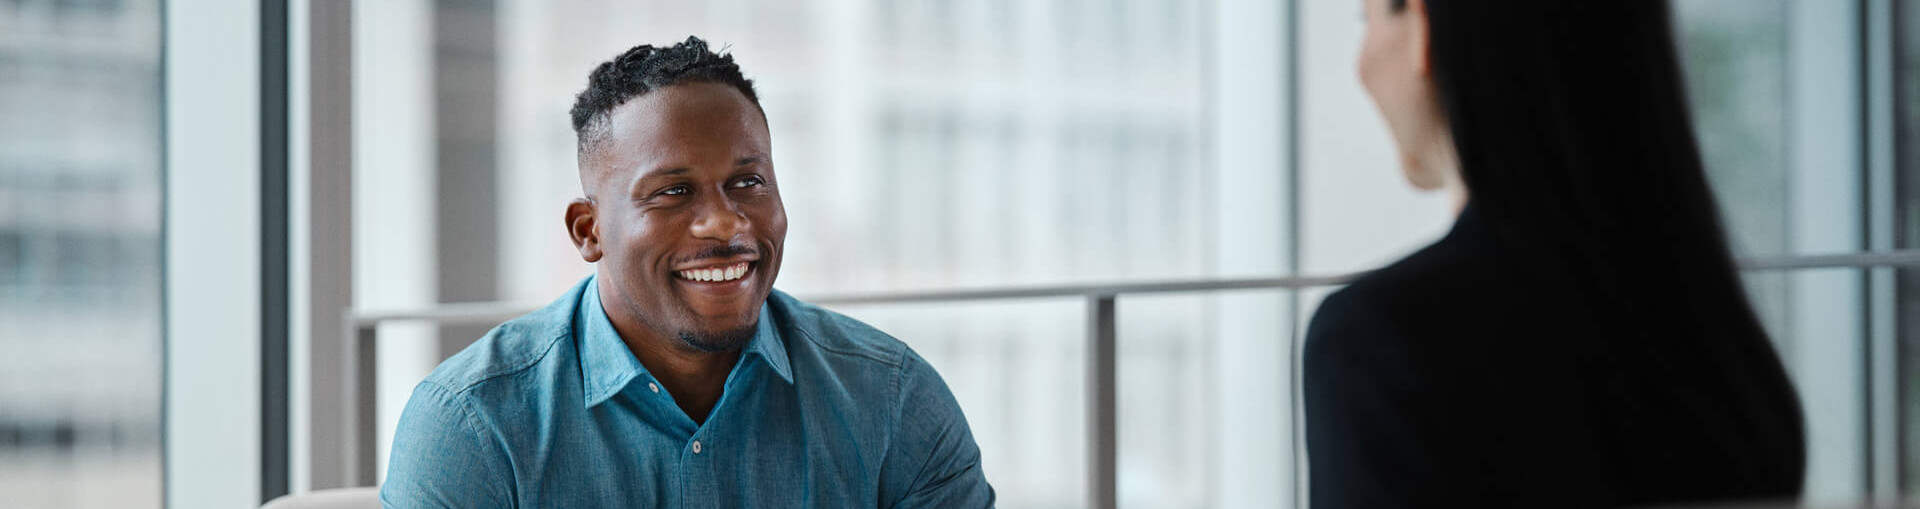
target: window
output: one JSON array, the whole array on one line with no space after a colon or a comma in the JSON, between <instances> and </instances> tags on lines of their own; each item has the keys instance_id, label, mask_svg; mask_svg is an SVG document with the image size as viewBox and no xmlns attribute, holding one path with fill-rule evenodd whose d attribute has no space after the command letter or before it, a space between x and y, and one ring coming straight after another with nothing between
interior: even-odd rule
<instances>
[{"instance_id":1,"label":"window","mask_svg":"<svg viewBox=\"0 0 1920 509\"><path fill-rule=\"evenodd\" d=\"M1893 222L1899 247L1903 249L1920 249L1920 1L1902 0L1894 4L1897 15L1893 23L1895 39L1894 100L1897 106L1894 182L1897 192ZM1920 269L1907 268L1898 271L1898 315L1900 387L1904 472L1907 476L1902 481L1906 494L1920 493L1920 388L1920 339Z\"/></svg>"},{"instance_id":2,"label":"window","mask_svg":"<svg viewBox=\"0 0 1920 509\"><path fill-rule=\"evenodd\" d=\"M905 2L424 0L360 3L357 21L356 218L382 218L356 225L356 308L388 308L463 301L545 302L588 273L559 225L563 205L580 192L566 112L592 66L635 44L671 44L695 34L731 51L758 86L771 126L790 229L780 288L800 295L1188 279L1344 274L1380 266L1437 238L1451 224L1442 196L1416 194L1402 182L1392 142L1352 71L1364 25L1353 2L1106 0ZM1781 266L1868 250L1868 170L1862 151L1860 12L1849 3L1772 0L1673 0L1681 54L1705 162L1738 257ZM1308 290L1120 298L1118 497L1128 507L1265 505L1298 497L1291 348L1326 287ZM848 306L845 310L907 341L939 368L961 401L983 450L988 475L1009 506L1084 506L1086 460L1084 302L1038 298L1032 301ZM1850 501L1864 494L1870 478L1865 359L1875 339L1869 262L1747 273L1750 294L1807 403L1811 439L1809 493L1814 502ZM485 328L402 329L382 327L380 431L389 434L410 387L442 357L479 336ZM1920 123L1917 50L1907 51L1901 131L1911 147ZM1900 178L1902 248L1920 248L1920 185ZM1901 325L1909 358L1920 358L1919 323L1909 294ZM1920 397L1909 391L1907 422L1920 422ZM1916 174L1913 151L1904 151L1901 175ZM1906 294L1920 293L1920 279L1905 271ZM1920 431L1908 431L1908 450L1920 452Z\"/></svg>"},{"instance_id":3,"label":"window","mask_svg":"<svg viewBox=\"0 0 1920 509\"><path fill-rule=\"evenodd\" d=\"M359 271L366 277L357 305L372 308L474 300L549 300L589 272L558 226L565 202L580 194L567 109L592 66L636 44L672 44L695 34L731 51L757 85L769 118L790 228L779 288L799 294L1210 276L1219 249L1207 198L1216 170L1208 166L1206 48L1211 14L1192 2L1165 0L1038 2L555 2L502 0L361 5L364 55L359 117L361 210L401 210L406 219L358 224ZM1081 302L872 312L901 336L943 370L980 434L989 471L1009 506L1071 506L1086 496L1076 472L1086 468L1081 421L1031 408L1083 408ZM1146 419L1151 407L1135 406L1143 415L1122 436L1162 444L1129 449L1167 452L1122 462L1128 478L1171 481L1144 495L1176 505L1201 500L1207 485L1179 472L1201 472L1211 448L1198 411L1177 419ZM388 338L405 332L382 331L382 434L389 433L407 389L441 357L485 330L439 331L441 346ZM1203 353L1198 334L1214 320L1203 302L1187 302L1163 312L1131 315L1128 323L1166 332L1141 337L1140 370L1156 371L1161 358L1197 367ZM1200 403L1205 370L1190 366L1186 376L1156 381L1172 400ZM417 194L395 192L375 179L403 179ZM431 90L435 109L415 108L396 98L423 98Z\"/></svg>"},{"instance_id":4,"label":"window","mask_svg":"<svg viewBox=\"0 0 1920 509\"><path fill-rule=\"evenodd\" d=\"M60 508L133 508L161 506L161 351L160 200L162 183L159 1L153 0L81 2L0 2L0 499L10 506Z\"/></svg>"}]
</instances>

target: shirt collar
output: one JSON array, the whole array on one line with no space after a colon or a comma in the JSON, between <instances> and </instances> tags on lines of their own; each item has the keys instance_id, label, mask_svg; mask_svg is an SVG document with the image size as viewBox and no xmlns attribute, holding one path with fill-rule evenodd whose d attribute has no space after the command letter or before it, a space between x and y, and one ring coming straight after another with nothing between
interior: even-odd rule
<instances>
[{"instance_id":1,"label":"shirt collar","mask_svg":"<svg viewBox=\"0 0 1920 509\"><path fill-rule=\"evenodd\" d=\"M763 302L754 336L743 350L741 364L745 364L750 358L759 357L784 381L791 384L793 379L783 338L775 321L775 313L770 312L770 303Z\"/></svg>"},{"instance_id":2,"label":"shirt collar","mask_svg":"<svg viewBox=\"0 0 1920 509\"><path fill-rule=\"evenodd\" d=\"M575 320L581 354L581 372L586 406L591 407L600 404L626 388L638 378L652 378L613 327L602 306L597 286L597 278L589 276ZM734 368L735 373L744 369L752 358L759 358L783 380L790 384L793 380L784 342L768 304L763 303L754 336L743 349L740 361Z\"/></svg>"}]
</instances>

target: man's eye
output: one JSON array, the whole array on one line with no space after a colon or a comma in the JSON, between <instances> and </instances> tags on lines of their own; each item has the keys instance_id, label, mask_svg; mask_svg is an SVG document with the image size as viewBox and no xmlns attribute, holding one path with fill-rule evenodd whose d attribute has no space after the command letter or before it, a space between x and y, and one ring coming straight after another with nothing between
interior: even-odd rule
<instances>
[{"instance_id":1,"label":"man's eye","mask_svg":"<svg viewBox=\"0 0 1920 509\"><path fill-rule=\"evenodd\" d=\"M735 182L732 187L737 189L751 187L761 185L765 182L759 177L755 176L748 176L750 177L743 178Z\"/></svg>"},{"instance_id":2,"label":"man's eye","mask_svg":"<svg viewBox=\"0 0 1920 509\"><path fill-rule=\"evenodd\" d=\"M679 185L677 186L673 186L662 190L657 194L664 195L682 195L689 194L691 190L688 186Z\"/></svg>"}]
</instances>

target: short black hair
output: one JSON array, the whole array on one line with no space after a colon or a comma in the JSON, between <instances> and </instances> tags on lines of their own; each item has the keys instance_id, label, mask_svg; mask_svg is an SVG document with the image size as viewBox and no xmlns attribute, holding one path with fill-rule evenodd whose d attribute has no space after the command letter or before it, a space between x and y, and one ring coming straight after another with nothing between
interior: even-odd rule
<instances>
[{"instance_id":1,"label":"short black hair","mask_svg":"<svg viewBox=\"0 0 1920 509\"><path fill-rule=\"evenodd\" d=\"M637 46L598 66L590 74L587 88L578 94L571 110L572 123L580 150L585 150L591 141L601 136L607 118L614 109L632 99L660 88L681 84L705 82L725 84L738 90L759 109L759 101L752 82L744 76L730 54L717 54L709 50L707 42L697 37L690 36L684 41L669 47Z\"/></svg>"}]
</instances>

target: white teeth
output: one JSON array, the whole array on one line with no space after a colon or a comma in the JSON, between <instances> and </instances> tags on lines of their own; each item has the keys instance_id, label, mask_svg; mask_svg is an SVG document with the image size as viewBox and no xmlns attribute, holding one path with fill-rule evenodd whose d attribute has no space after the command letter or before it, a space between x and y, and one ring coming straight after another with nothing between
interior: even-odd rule
<instances>
[{"instance_id":1,"label":"white teeth","mask_svg":"<svg viewBox=\"0 0 1920 509\"><path fill-rule=\"evenodd\" d=\"M731 281L743 277L748 269L748 264L743 262L732 266L720 268L683 270L677 273L680 277L694 281L713 282Z\"/></svg>"}]
</instances>

